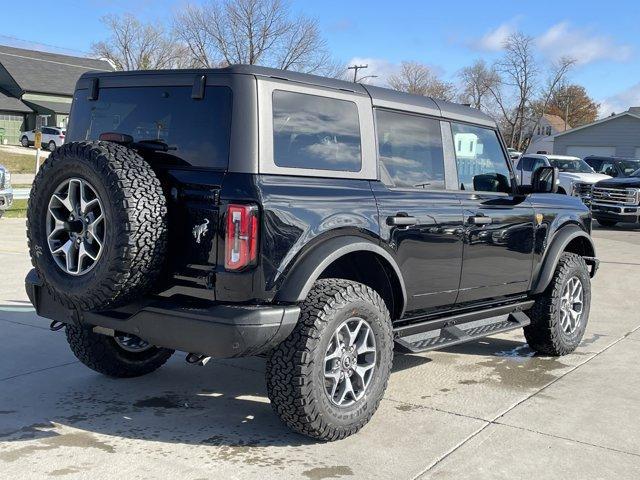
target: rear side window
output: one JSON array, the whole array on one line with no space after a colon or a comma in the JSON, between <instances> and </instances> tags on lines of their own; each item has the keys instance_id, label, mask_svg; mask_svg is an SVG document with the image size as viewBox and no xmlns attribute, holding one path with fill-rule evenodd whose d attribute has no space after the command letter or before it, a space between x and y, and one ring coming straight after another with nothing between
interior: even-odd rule
<instances>
[{"instance_id":1,"label":"rear side window","mask_svg":"<svg viewBox=\"0 0 640 480\"><path fill-rule=\"evenodd\" d=\"M227 87L206 87L204 99L191 99L192 87L181 86L169 87L144 87L102 88L96 101L88 101L86 89L75 92L66 141L97 140L101 133L113 132L131 135L135 141L158 140L166 143L170 149L166 152L154 154L154 159L166 163L226 170L228 166L232 100L232 91Z\"/></svg>"},{"instance_id":2,"label":"rear side window","mask_svg":"<svg viewBox=\"0 0 640 480\"><path fill-rule=\"evenodd\" d=\"M496 132L490 129L457 123L451 123L459 180L461 190L511 193L510 171L507 165L507 159L502 149Z\"/></svg>"},{"instance_id":3,"label":"rear side window","mask_svg":"<svg viewBox=\"0 0 640 480\"><path fill-rule=\"evenodd\" d=\"M354 102L319 96L286 91L276 90L273 94L273 134L274 162L277 166L282 167L354 172L360 171L362 163L360 131L357 107Z\"/></svg>"},{"instance_id":4,"label":"rear side window","mask_svg":"<svg viewBox=\"0 0 640 480\"><path fill-rule=\"evenodd\" d=\"M379 110L376 113L376 119L381 175L382 182L395 187L406 188L444 189L444 160L440 124L438 120L412 115Z\"/></svg>"}]
</instances>

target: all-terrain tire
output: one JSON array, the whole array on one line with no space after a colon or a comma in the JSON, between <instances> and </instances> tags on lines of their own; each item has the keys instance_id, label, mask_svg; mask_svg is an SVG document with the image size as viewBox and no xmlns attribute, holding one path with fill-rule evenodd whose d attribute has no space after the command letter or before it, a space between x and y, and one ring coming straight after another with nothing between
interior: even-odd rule
<instances>
[{"instance_id":1,"label":"all-terrain tire","mask_svg":"<svg viewBox=\"0 0 640 480\"><path fill-rule=\"evenodd\" d=\"M61 303L68 307L86 310L98 310L116 307L137 298L152 288L164 264L168 237L167 205L161 184L150 165L135 151L115 143L88 141L64 144L49 156L35 178L28 203L27 225L29 246L32 262L45 287ZM58 266L49 249L46 224L49 201L59 185L71 178L79 178L91 184L102 201L106 225L103 252L93 268L83 275L71 275Z\"/></svg>"},{"instance_id":2,"label":"all-terrain tire","mask_svg":"<svg viewBox=\"0 0 640 480\"><path fill-rule=\"evenodd\" d=\"M531 320L531 324L524 328L525 337L530 347L540 353L555 356L560 356L568 354L574 351L580 343L587 325L590 310L591 290L590 278L587 265L581 256L571 253L562 253L550 285L537 299L533 307L527 312ZM561 311L563 291L569 280L576 276L582 285L583 293L583 311L580 322L575 331L568 333L561 327Z\"/></svg>"},{"instance_id":3,"label":"all-terrain tire","mask_svg":"<svg viewBox=\"0 0 640 480\"><path fill-rule=\"evenodd\" d=\"M320 279L314 286L301 306L301 313L297 325L289 337L270 353L267 362L266 374L267 390L274 411L292 430L313 438L326 441L339 440L357 432L368 422L378 407L386 388L393 361L393 347L392 326L388 310L383 300L374 290L360 283L341 279ZM375 367L369 384L362 397L350 406L338 406L332 403L325 389L324 376L325 363L324 358L335 329L348 319L353 317L365 319L369 324L374 335L377 349Z\"/></svg>"},{"instance_id":4,"label":"all-terrain tire","mask_svg":"<svg viewBox=\"0 0 640 480\"><path fill-rule=\"evenodd\" d=\"M139 352L130 352L119 346L113 337L95 333L91 329L91 327L66 325L66 337L73 353L82 363L95 371L108 376L120 378L138 377L153 372L164 364L174 354L173 350L153 346L146 350Z\"/></svg>"}]
</instances>

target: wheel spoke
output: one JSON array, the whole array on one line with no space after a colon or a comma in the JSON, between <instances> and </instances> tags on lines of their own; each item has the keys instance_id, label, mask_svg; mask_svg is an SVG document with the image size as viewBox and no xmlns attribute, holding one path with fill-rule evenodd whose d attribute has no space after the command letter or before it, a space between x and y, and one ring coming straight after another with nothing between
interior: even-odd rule
<instances>
[{"instance_id":1,"label":"wheel spoke","mask_svg":"<svg viewBox=\"0 0 640 480\"><path fill-rule=\"evenodd\" d=\"M346 396L350 394L355 400L355 394L352 383L349 377L346 375L342 383L343 386L337 403L340 405L344 403L346 399Z\"/></svg>"}]
</instances>

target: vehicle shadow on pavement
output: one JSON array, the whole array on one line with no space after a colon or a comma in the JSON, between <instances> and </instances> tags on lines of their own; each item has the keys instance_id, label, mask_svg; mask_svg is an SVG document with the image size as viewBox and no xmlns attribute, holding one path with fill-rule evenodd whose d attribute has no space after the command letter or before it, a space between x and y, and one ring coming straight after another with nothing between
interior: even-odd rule
<instances>
[{"instance_id":1,"label":"vehicle shadow on pavement","mask_svg":"<svg viewBox=\"0 0 640 480\"><path fill-rule=\"evenodd\" d=\"M0 442L18 442L41 439L45 444L65 441L60 436L69 434L69 427L75 432L95 433L118 438L118 442L141 440L164 443L240 448L274 446L278 447L308 445L316 442L287 429L272 410L266 395L263 358L251 358L213 361L204 367L189 366L184 361L184 353L179 352L163 367L148 376L130 379L112 379L94 372L78 362L69 354L69 362L56 368L52 365L27 365L30 373L3 381L0 390ZM450 348L444 351L466 355L509 356L503 352L521 352L527 357L529 350L523 342L498 338L488 338L477 342ZM0 307L6 320L20 324L25 330L35 326L46 327L48 323L23 307L14 304ZM428 356L396 353L393 373L422 366L432 361ZM67 347L63 332L55 333L46 332L41 348L54 350L65 355Z\"/></svg>"}]
</instances>

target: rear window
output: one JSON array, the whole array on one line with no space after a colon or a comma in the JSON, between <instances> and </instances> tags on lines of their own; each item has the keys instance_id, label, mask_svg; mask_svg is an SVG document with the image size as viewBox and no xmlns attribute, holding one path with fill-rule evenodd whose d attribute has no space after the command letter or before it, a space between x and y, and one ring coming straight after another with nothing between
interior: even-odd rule
<instances>
[{"instance_id":1,"label":"rear window","mask_svg":"<svg viewBox=\"0 0 640 480\"><path fill-rule=\"evenodd\" d=\"M226 169L228 165L232 101L232 91L227 87L206 87L203 99L195 100L191 98L192 86L173 87L146 87L102 88L96 101L87 100L87 90L80 90L75 94L66 141L97 140L102 133L112 132L130 135L135 141L158 140L166 143L170 148L169 152L154 155L158 160L173 164L220 169Z\"/></svg>"},{"instance_id":2,"label":"rear window","mask_svg":"<svg viewBox=\"0 0 640 480\"><path fill-rule=\"evenodd\" d=\"M273 94L273 109L274 163L280 167L356 172L361 171L361 144L358 113L356 104L350 101L293 92L275 90Z\"/></svg>"}]
</instances>

